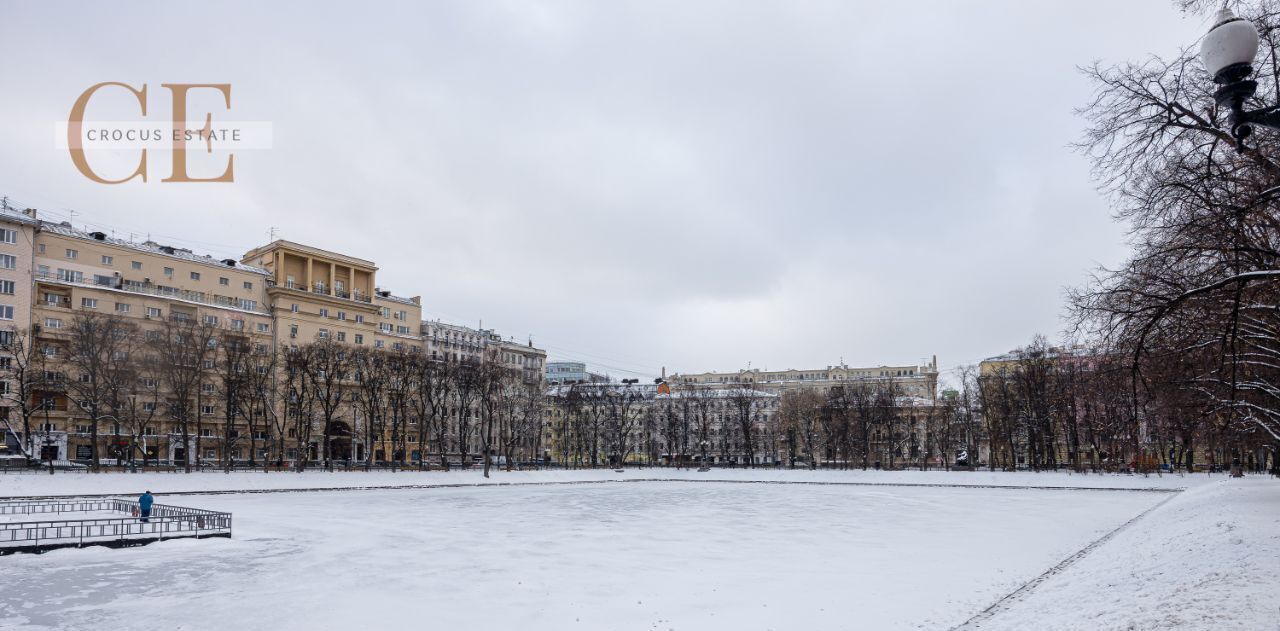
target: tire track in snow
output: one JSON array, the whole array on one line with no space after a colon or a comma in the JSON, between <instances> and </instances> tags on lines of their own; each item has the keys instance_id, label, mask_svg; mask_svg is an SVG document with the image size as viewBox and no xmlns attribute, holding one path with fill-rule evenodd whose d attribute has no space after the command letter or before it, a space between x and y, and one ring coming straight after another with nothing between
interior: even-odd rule
<instances>
[{"instance_id":1,"label":"tire track in snow","mask_svg":"<svg viewBox=\"0 0 1280 631\"><path fill-rule=\"evenodd\" d=\"M1097 549L1118 534L1176 497L1179 490L1125 522L1116 528L1090 543L1083 548L998 600L964 622L950 629L950 631L971 631L983 628L983 623L988 621L1001 612L1020 601L1042 583L1061 572Z\"/></svg>"}]
</instances>

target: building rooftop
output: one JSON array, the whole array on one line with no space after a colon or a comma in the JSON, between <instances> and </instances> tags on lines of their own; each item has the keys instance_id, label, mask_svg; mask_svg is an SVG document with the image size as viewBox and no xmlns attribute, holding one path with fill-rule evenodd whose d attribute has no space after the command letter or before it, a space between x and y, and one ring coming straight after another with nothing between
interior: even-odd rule
<instances>
[{"instance_id":1,"label":"building rooftop","mask_svg":"<svg viewBox=\"0 0 1280 631\"><path fill-rule=\"evenodd\" d=\"M233 269L266 276L270 274L265 269L241 263L233 259L218 259L212 256L195 254L189 249L163 245L152 241L139 243L109 236L101 232L89 232L74 228L67 222L55 223L41 220L38 230L74 238L113 245L149 254L217 267L223 269Z\"/></svg>"},{"instance_id":2,"label":"building rooftop","mask_svg":"<svg viewBox=\"0 0 1280 631\"><path fill-rule=\"evenodd\" d=\"M0 220L35 226L39 225L40 221L28 215L21 211L14 209L0 208Z\"/></svg>"},{"instance_id":3,"label":"building rooftop","mask_svg":"<svg viewBox=\"0 0 1280 631\"><path fill-rule=\"evenodd\" d=\"M331 260L341 262L371 270L377 270L375 263L371 261L319 248L281 239L278 239L270 243L253 249L245 253L241 259L250 259L261 255L269 251L281 248L309 254Z\"/></svg>"}]
</instances>

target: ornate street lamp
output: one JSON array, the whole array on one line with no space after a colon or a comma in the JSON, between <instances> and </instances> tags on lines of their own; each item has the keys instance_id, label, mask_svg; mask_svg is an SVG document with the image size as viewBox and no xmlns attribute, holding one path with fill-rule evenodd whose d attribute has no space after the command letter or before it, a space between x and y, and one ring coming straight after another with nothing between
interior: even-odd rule
<instances>
[{"instance_id":1,"label":"ornate street lamp","mask_svg":"<svg viewBox=\"0 0 1280 631\"><path fill-rule=\"evenodd\" d=\"M1221 87L1214 94L1217 105L1228 108L1232 136L1237 140L1237 149L1242 149L1244 140L1251 134L1253 127L1259 126L1280 130L1280 113L1275 106L1249 111L1244 110L1244 102L1256 93L1257 82L1248 78L1253 72L1252 64L1257 54L1259 45L1259 34L1253 23L1237 16L1225 6L1219 13L1214 25L1202 40L1200 55L1206 69Z\"/></svg>"}]
</instances>

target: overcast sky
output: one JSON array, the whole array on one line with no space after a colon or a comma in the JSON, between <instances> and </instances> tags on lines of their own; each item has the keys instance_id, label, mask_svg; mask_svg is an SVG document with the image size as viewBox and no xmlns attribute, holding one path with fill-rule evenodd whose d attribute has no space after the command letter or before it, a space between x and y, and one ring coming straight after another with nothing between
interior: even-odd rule
<instances>
[{"instance_id":1,"label":"overcast sky","mask_svg":"<svg viewBox=\"0 0 1280 631\"><path fill-rule=\"evenodd\" d=\"M1167 0L856 2L679 1L341 3L145 4L0 4L5 60L0 63L0 193L75 223L233 257L266 242L273 225L280 237L377 261L379 284L401 295L422 295L425 316L487 327L549 349L550 359L579 359L619 376L757 367L771 369L912 363L936 355L943 370L1009 350L1039 333L1060 334L1064 287L1081 283L1097 264L1117 264L1125 255L1124 233L1090 180L1086 161L1068 148L1083 126L1072 110L1088 101L1091 86L1074 69L1096 59L1122 61L1192 45L1209 24L1201 16L1183 16ZM87 180L53 139L81 91L102 80L149 86L149 121L167 121L170 109L162 83L231 83L232 108L212 108L213 118L272 122L273 148L236 152L234 184L165 184L167 158L153 154L150 181L105 186ZM138 117L136 102L104 92L99 107ZM127 174L108 156L95 163L106 174Z\"/></svg>"}]
</instances>

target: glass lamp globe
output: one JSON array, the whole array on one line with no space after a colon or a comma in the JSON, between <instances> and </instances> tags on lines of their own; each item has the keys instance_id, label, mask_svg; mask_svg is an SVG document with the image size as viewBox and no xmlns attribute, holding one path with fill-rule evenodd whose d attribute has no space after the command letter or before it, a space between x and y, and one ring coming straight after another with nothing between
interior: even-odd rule
<instances>
[{"instance_id":1,"label":"glass lamp globe","mask_svg":"<svg viewBox=\"0 0 1280 631\"><path fill-rule=\"evenodd\" d=\"M1219 13L1214 25L1203 39L1200 53L1201 59L1207 71L1220 83L1243 80L1247 75L1249 67L1256 56L1259 44L1259 34L1253 23L1248 20L1235 16L1231 10L1225 7ZM1225 69L1230 74L1237 74L1240 76L1227 77L1222 75Z\"/></svg>"}]
</instances>

